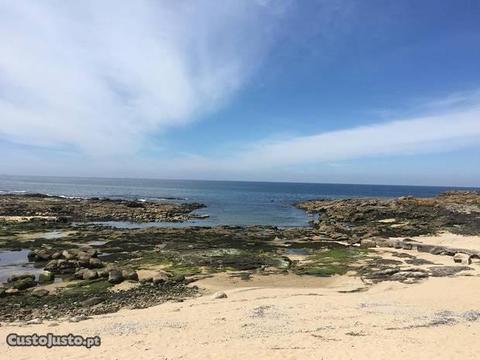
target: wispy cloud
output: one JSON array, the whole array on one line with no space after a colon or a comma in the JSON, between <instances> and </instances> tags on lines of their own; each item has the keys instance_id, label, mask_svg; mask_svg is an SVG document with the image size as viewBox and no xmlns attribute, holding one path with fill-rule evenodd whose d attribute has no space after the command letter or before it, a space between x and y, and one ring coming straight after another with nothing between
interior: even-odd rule
<instances>
[{"instance_id":1,"label":"wispy cloud","mask_svg":"<svg viewBox=\"0 0 480 360\"><path fill-rule=\"evenodd\" d=\"M2 42L0 61L0 136L14 142L53 147L75 147L82 152L105 154L132 153L141 145L145 134L188 123L206 112L223 105L244 83L260 60L271 39L272 29L280 12L278 6L268 1L134 1L128 2L87 0L79 2L49 1L0 1L0 38Z\"/></svg>"},{"instance_id":2,"label":"wispy cloud","mask_svg":"<svg viewBox=\"0 0 480 360\"><path fill-rule=\"evenodd\" d=\"M309 163L323 164L327 162L349 160L370 157L408 155L423 153L432 153L441 152L473 145L480 145L480 106L431 116L395 120L359 127L285 139L278 141L263 141L253 144L246 150L237 154L229 162L243 168L262 168L288 166Z\"/></svg>"}]
</instances>

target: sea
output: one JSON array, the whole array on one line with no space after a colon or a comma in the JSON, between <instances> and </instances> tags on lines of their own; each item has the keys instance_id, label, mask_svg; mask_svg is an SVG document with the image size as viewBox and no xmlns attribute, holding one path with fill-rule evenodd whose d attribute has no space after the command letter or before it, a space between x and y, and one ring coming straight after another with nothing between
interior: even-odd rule
<instances>
[{"instance_id":1,"label":"sea","mask_svg":"<svg viewBox=\"0 0 480 360\"><path fill-rule=\"evenodd\" d=\"M285 227L307 226L312 217L294 206L296 202L320 198L339 199L364 197L391 198L410 195L418 197L431 197L448 190L479 190L470 188L419 186L340 184L273 182L219 181L104 178L15 176L1 175L0 180L0 193L40 193L70 197L102 197L106 198L156 200L179 202L199 202L208 206L195 212L201 215L209 215L207 219L195 220L180 224L170 223L136 224L124 223L123 227L171 226L260 225L268 225Z\"/></svg>"}]
</instances>

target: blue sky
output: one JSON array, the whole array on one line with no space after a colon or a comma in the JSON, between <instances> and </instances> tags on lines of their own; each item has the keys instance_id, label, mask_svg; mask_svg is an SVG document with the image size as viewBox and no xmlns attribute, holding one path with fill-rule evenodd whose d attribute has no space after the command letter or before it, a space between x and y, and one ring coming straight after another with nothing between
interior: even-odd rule
<instances>
[{"instance_id":1,"label":"blue sky","mask_svg":"<svg viewBox=\"0 0 480 360\"><path fill-rule=\"evenodd\" d=\"M480 5L479 1L314 1L140 1L120 3L114 1L48 2L0 0L0 130L1 172L10 174L251 180L480 186Z\"/></svg>"}]
</instances>

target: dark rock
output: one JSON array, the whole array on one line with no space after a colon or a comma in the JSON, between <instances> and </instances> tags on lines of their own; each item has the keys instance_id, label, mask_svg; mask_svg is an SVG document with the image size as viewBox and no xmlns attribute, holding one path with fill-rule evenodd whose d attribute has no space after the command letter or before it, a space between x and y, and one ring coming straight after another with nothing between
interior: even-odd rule
<instances>
[{"instance_id":1,"label":"dark rock","mask_svg":"<svg viewBox=\"0 0 480 360\"><path fill-rule=\"evenodd\" d=\"M15 281L11 283L10 284L11 287L18 290L24 290L33 287L37 285L37 282L33 279L29 277L27 278L23 278L19 280Z\"/></svg>"},{"instance_id":2,"label":"dark rock","mask_svg":"<svg viewBox=\"0 0 480 360\"><path fill-rule=\"evenodd\" d=\"M126 280L138 281L138 275L136 271L130 270L123 270L122 273L122 277Z\"/></svg>"},{"instance_id":3,"label":"dark rock","mask_svg":"<svg viewBox=\"0 0 480 360\"><path fill-rule=\"evenodd\" d=\"M169 278L168 281L172 283L179 283L185 281L185 276L180 274L178 274Z\"/></svg>"},{"instance_id":4,"label":"dark rock","mask_svg":"<svg viewBox=\"0 0 480 360\"><path fill-rule=\"evenodd\" d=\"M36 259L36 261L47 261L51 259L51 255L45 250L42 249L40 250L35 251Z\"/></svg>"},{"instance_id":5,"label":"dark rock","mask_svg":"<svg viewBox=\"0 0 480 360\"><path fill-rule=\"evenodd\" d=\"M122 272L118 270L111 270L109 273L108 277L108 281L111 283L116 284L120 283L124 280L122 274Z\"/></svg>"},{"instance_id":6,"label":"dark rock","mask_svg":"<svg viewBox=\"0 0 480 360\"><path fill-rule=\"evenodd\" d=\"M71 274L75 272L75 270L78 266L78 262L76 261L61 259L57 259L59 260L52 260L45 265L45 269L54 273L65 274Z\"/></svg>"},{"instance_id":7,"label":"dark rock","mask_svg":"<svg viewBox=\"0 0 480 360\"><path fill-rule=\"evenodd\" d=\"M155 284L161 284L167 282L169 278L167 274L162 272L159 272L159 273L152 277L152 282Z\"/></svg>"},{"instance_id":8,"label":"dark rock","mask_svg":"<svg viewBox=\"0 0 480 360\"><path fill-rule=\"evenodd\" d=\"M25 274L14 274L9 277L7 281L8 283L12 283L21 280L28 279L35 280L35 276L32 274L27 273Z\"/></svg>"},{"instance_id":9,"label":"dark rock","mask_svg":"<svg viewBox=\"0 0 480 360\"><path fill-rule=\"evenodd\" d=\"M470 267L466 266L432 266L434 267L429 267L430 275L434 277L439 277L450 276L454 275L459 272L467 270L474 270Z\"/></svg>"}]
</instances>

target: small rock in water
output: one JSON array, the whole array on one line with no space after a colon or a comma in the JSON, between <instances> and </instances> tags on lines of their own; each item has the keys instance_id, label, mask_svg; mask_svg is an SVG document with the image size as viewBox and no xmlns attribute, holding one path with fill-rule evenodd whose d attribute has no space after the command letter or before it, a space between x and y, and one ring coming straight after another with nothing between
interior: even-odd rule
<instances>
[{"instance_id":1,"label":"small rock in water","mask_svg":"<svg viewBox=\"0 0 480 360\"><path fill-rule=\"evenodd\" d=\"M212 295L212 299L220 299L227 298L227 296L225 292L224 292L221 291L217 292Z\"/></svg>"},{"instance_id":2,"label":"small rock in water","mask_svg":"<svg viewBox=\"0 0 480 360\"><path fill-rule=\"evenodd\" d=\"M9 277L7 281L9 283L15 282L19 280L28 279L35 280L35 276L32 274L27 273L25 274L14 274Z\"/></svg>"}]
</instances>

